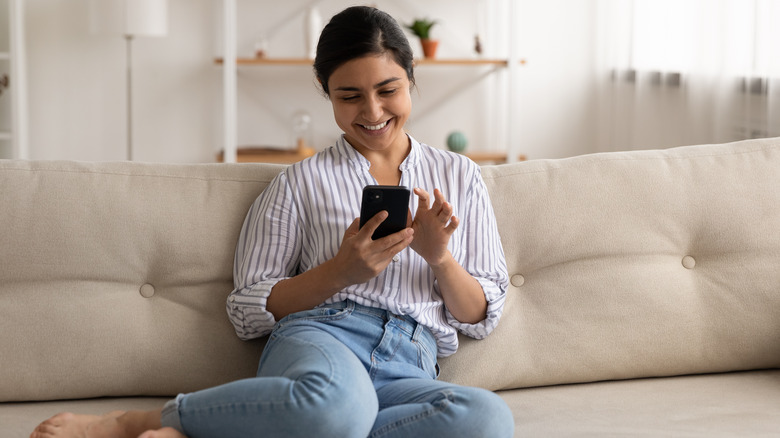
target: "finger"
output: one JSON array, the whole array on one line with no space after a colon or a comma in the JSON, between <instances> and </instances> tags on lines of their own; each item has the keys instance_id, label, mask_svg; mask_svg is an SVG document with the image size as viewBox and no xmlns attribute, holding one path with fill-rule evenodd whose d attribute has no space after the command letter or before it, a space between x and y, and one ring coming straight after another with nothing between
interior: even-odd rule
<instances>
[{"instance_id":1,"label":"finger","mask_svg":"<svg viewBox=\"0 0 780 438\"><path fill-rule=\"evenodd\" d=\"M386 257L392 257L411 244L414 232L412 228L408 228L384 237L375 241L382 244L385 248Z\"/></svg>"},{"instance_id":2,"label":"finger","mask_svg":"<svg viewBox=\"0 0 780 438\"><path fill-rule=\"evenodd\" d=\"M359 234L363 235L372 236L374 232L384 220L388 217L389 213L383 209L366 222L360 230Z\"/></svg>"},{"instance_id":3,"label":"finger","mask_svg":"<svg viewBox=\"0 0 780 438\"><path fill-rule=\"evenodd\" d=\"M434 203L432 207L430 208L434 210L434 211L438 211L446 201L443 194L442 193L439 189L434 189Z\"/></svg>"},{"instance_id":4,"label":"finger","mask_svg":"<svg viewBox=\"0 0 780 438\"><path fill-rule=\"evenodd\" d=\"M430 197L429 193L424 190L420 188L415 188L414 191L415 195L417 195L419 200L418 205L418 209L429 209L429 201Z\"/></svg>"},{"instance_id":5,"label":"finger","mask_svg":"<svg viewBox=\"0 0 780 438\"><path fill-rule=\"evenodd\" d=\"M447 223L450 219L452 217L453 211L452 205L446 202L442 205L438 215L438 219L443 223Z\"/></svg>"},{"instance_id":6,"label":"finger","mask_svg":"<svg viewBox=\"0 0 780 438\"><path fill-rule=\"evenodd\" d=\"M355 235L358 234L359 230L359 224L360 220L361 219L357 218L353 220L353 221L348 227L346 231L344 233L342 240Z\"/></svg>"},{"instance_id":7,"label":"finger","mask_svg":"<svg viewBox=\"0 0 780 438\"><path fill-rule=\"evenodd\" d=\"M396 245L406 239L412 236L413 232L413 228L406 228L399 231L388 235L374 241L375 243L380 244L382 248L386 250Z\"/></svg>"},{"instance_id":8,"label":"finger","mask_svg":"<svg viewBox=\"0 0 780 438\"><path fill-rule=\"evenodd\" d=\"M459 220L456 216L452 216L450 222L446 228L445 226L445 232L446 232L451 235L456 230L459 225Z\"/></svg>"},{"instance_id":9,"label":"finger","mask_svg":"<svg viewBox=\"0 0 780 438\"><path fill-rule=\"evenodd\" d=\"M409 208L407 211L408 212L407 217L407 221L406 226L408 227L412 227L413 221L413 217Z\"/></svg>"}]
</instances>

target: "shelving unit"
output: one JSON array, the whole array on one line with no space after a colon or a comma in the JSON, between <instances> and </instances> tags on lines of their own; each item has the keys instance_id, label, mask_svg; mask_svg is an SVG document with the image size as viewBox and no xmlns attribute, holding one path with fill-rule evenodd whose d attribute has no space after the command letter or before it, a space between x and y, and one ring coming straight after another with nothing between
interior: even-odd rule
<instances>
[{"instance_id":1,"label":"shelving unit","mask_svg":"<svg viewBox=\"0 0 780 438\"><path fill-rule=\"evenodd\" d=\"M5 0L0 2L0 29L4 29L0 39L0 83L3 87L0 91L0 159L25 159L29 157L27 142L27 108L24 30L24 0Z\"/></svg>"},{"instance_id":2,"label":"shelving unit","mask_svg":"<svg viewBox=\"0 0 780 438\"><path fill-rule=\"evenodd\" d=\"M251 58L237 57L237 37L236 32L237 0L222 0L223 12L223 56L213 61L222 68L223 104L223 149L219 159L229 163L245 160L246 148L242 148L242 157L238 156L239 147L237 143L238 133L238 107L237 82L238 68L263 68L276 66L285 67L311 67L314 60L302 57L265 57ZM510 162L525 159L523 155L512 150L515 143L515 135L510 122L517 113L517 102L511 98L516 88L514 84L518 68L525 64L525 60L520 59L512 42L514 38L514 31L511 24L516 13L516 6L514 1L501 2L507 10L501 15L508 20L510 37L508 56L504 58L453 58L419 59L415 61L416 65L426 69L439 66L460 67L488 67L487 74L500 70L507 70L507 97L506 108L500 111L505 116L505 140L510 150L506 152L476 151L471 154L478 158L488 157L487 161ZM441 99L441 102L436 102L430 107L436 107L447 99ZM504 132L502 128L495 132Z\"/></svg>"},{"instance_id":3,"label":"shelving unit","mask_svg":"<svg viewBox=\"0 0 780 438\"><path fill-rule=\"evenodd\" d=\"M415 60L415 66L430 65L475 66L483 65L504 66L508 66L509 61L505 59L460 59L455 58L451 59L419 59ZM313 60L305 58L237 58L235 64L245 66L255 65L259 66L268 65L293 66L309 66L313 64ZM215 58L215 64L223 64L223 58Z\"/></svg>"}]
</instances>

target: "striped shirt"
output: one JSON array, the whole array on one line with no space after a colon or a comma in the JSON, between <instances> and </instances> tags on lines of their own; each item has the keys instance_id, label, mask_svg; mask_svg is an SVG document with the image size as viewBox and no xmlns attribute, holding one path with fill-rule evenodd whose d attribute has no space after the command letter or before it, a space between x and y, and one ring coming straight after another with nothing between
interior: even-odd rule
<instances>
[{"instance_id":1,"label":"striped shirt","mask_svg":"<svg viewBox=\"0 0 780 438\"><path fill-rule=\"evenodd\" d=\"M266 307L266 301L276 283L311 269L334 257L338 251L345 231L359 214L363 187L378 183L369 172L370 162L353 148L343 137L335 145L287 168L275 178L251 206L242 228L237 246L234 268L235 288L228 297L227 311L239 337L247 340L269 334L276 321ZM400 167L402 173L400 185L410 188L419 187L430 193L438 187L453 208L461 223L449 240L448 249L454 257L482 286L488 305L486 319L475 324L463 323L455 319L445 307L436 278L424 259L408 247L399 253L383 272L368 282L350 286L330 297L325 304L349 299L361 305L381 308L399 315L408 315L431 330L437 340L439 357L452 355L458 348L458 331L477 339L485 338L496 326L502 313L508 280L505 260L491 203L478 166L464 156L424 145L410 137L411 151ZM418 200L414 194L409 201L412 214L416 211Z\"/></svg>"}]
</instances>

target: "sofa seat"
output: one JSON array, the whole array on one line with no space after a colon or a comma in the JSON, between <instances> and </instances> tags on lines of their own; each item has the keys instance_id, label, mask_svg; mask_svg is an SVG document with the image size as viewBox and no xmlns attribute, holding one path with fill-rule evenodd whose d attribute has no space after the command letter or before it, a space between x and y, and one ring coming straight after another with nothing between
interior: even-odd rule
<instances>
[{"instance_id":1,"label":"sofa seat","mask_svg":"<svg viewBox=\"0 0 780 438\"><path fill-rule=\"evenodd\" d=\"M780 370L766 370L717 374L628 380L542 387L499 391L514 413L517 437L600 437L621 436L644 437L780 437ZM154 409L162 406L168 398L110 398L32 403L10 403L0 405L0 425L8 425L0 430L0 438L26 437L41 420L61 412L93 413L125 409Z\"/></svg>"},{"instance_id":2,"label":"sofa seat","mask_svg":"<svg viewBox=\"0 0 780 438\"><path fill-rule=\"evenodd\" d=\"M513 410L516 426L515 437L605 437L620 436L645 437L780 437L780 370L756 371L627 380L520 389L499 392Z\"/></svg>"}]
</instances>

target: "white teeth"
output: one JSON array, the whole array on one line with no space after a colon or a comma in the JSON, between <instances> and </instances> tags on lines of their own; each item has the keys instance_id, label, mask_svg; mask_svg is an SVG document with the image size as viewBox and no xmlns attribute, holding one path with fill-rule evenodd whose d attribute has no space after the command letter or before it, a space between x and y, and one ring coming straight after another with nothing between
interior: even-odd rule
<instances>
[{"instance_id":1,"label":"white teeth","mask_svg":"<svg viewBox=\"0 0 780 438\"><path fill-rule=\"evenodd\" d=\"M382 123L381 124L372 126L364 125L363 126L365 129L373 131L379 130L383 128L387 125L388 121L386 121Z\"/></svg>"}]
</instances>

